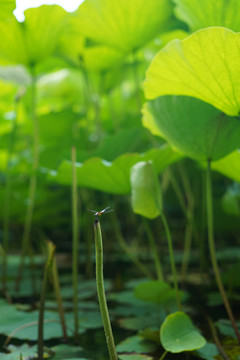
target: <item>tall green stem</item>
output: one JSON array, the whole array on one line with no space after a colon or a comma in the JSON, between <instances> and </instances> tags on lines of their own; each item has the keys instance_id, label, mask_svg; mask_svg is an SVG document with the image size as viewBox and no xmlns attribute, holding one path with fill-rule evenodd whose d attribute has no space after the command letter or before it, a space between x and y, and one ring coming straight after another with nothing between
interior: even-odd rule
<instances>
[{"instance_id":1,"label":"tall green stem","mask_svg":"<svg viewBox=\"0 0 240 360\"><path fill-rule=\"evenodd\" d=\"M38 328L38 360L43 360L44 358L44 307L47 288L49 271L52 265L53 258L55 250L55 247L53 243L49 242L47 244L48 256L46 264L44 270L44 275L42 285L40 301L39 307Z\"/></svg>"},{"instance_id":2,"label":"tall green stem","mask_svg":"<svg viewBox=\"0 0 240 360\"><path fill-rule=\"evenodd\" d=\"M11 174L10 165L12 154L14 149L14 145L16 136L17 127L18 111L18 107L20 96L16 96L14 103L15 111L15 116L13 121L13 125L8 146L8 152L6 164L6 172L5 170L6 178L6 190L4 196L4 207L3 230L3 245L4 253L3 260L2 281L2 285L3 291L6 291L7 277L7 262L9 238L9 225L10 207L10 203L11 185L12 181L11 180Z\"/></svg>"},{"instance_id":3,"label":"tall green stem","mask_svg":"<svg viewBox=\"0 0 240 360\"><path fill-rule=\"evenodd\" d=\"M208 235L208 239L210 255L213 268L217 284L227 313L231 322L236 335L239 342L240 342L240 334L236 324L235 318L234 317L227 297L225 291L221 278L219 269L216 257L215 245L214 240L214 228L213 215L212 194L211 171L211 162L212 161L208 160L206 175L206 195L207 213Z\"/></svg>"},{"instance_id":4,"label":"tall green stem","mask_svg":"<svg viewBox=\"0 0 240 360\"><path fill-rule=\"evenodd\" d=\"M64 314L64 310L61 296L59 280L57 265L55 254L53 258L52 271L52 276L53 284L56 300L57 300L58 308L59 315L62 328L63 334L64 339L67 340L67 332Z\"/></svg>"},{"instance_id":5,"label":"tall green stem","mask_svg":"<svg viewBox=\"0 0 240 360\"><path fill-rule=\"evenodd\" d=\"M35 202L35 198L37 182L37 172L39 164L39 130L38 119L36 115L36 77L33 68L32 71L31 94L31 117L33 124L33 156L32 173L30 179L29 190L29 194L28 196L29 200L25 219L23 235L22 244L20 263L18 274L16 281L16 290L18 290L21 282L23 269L24 267L25 256L28 251L30 258L30 263L32 270L34 266L33 254L30 248L30 235L32 223L33 214ZM35 285L34 272L35 271L31 271L32 277L32 282L33 290L35 293Z\"/></svg>"},{"instance_id":6,"label":"tall green stem","mask_svg":"<svg viewBox=\"0 0 240 360\"><path fill-rule=\"evenodd\" d=\"M181 268L181 277L184 282L187 274L188 265L190 256L192 242L194 223L194 197L192 191L190 182L184 167L180 164L179 165L179 169L183 184L187 200L187 205L186 214L187 224L185 232L184 248L182 265Z\"/></svg>"},{"instance_id":7,"label":"tall green stem","mask_svg":"<svg viewBox=\"0 0 240 360\"><path fill-rule=\"evenodd\" d=\"M175 264L173 248L171 235L166 218L163 212L161 215L161 216L164 227L166 233L168 244L170 260L172 273L174 285L176 296L177 305L179 310L181 310L182 306L181 305L180 297L179 293L177 276Z\"/></svg>"},{"instance_id":8,"label":"tall green stem","mask_svg":"<svg viewBox=\"0 0 240 360\"><path fill-rule=\"evenodd\" d=\"M157 276L157 277L159 281L163 281L163 276L161 262L159 257L157 248L156 243L149 225L148 221L144 218L144 223L147 234L150 244L152 252L153 257L154 259Z\"/></svg>"},{"instance_id":9,"label":"tall green stem","mask_svg":"<svg viewBox=\"0 0 240 360\"><path fill-rule=\"evenodd\" d=\"M108 310L106 299L104 286L103 263L103 252L102 235L101 231L100 222L96 218L94 225L95 244L96 260L96 279L98 298L105 334L107 344L110 358L110 360L118 360L115 344L112 331Z\"/></svg>"},{"instance_id":10,"label":"tall green stem","mask_svg":"<svg viewBox=\"0 0 240 360\"><path fill-rule=\"evenodd\" d=\"M77 340L78 334L78 328L79 324L78 317L78 239L79 235L78 218L78 207L77 184L77 177L75 164L76 162L76 151L74 147L72 149L72 233L73 238L72 257L73 261L72 268L72 277L73 293L74 315L75 340Z\"/></svg>"}]
</instances>

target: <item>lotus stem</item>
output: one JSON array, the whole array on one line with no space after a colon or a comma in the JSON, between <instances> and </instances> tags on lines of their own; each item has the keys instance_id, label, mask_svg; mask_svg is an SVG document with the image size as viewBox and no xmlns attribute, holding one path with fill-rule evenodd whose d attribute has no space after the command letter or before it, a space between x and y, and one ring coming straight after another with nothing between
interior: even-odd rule
<instances>
[{"instance_id":1,"label":"lotus stem","mask_svg":"<svg viewBox=\"0 0 240 360\"><path fill-rule=\"evenodd\" d=\"M182 308L182 306L181 304L179 290L177 276L175 263L174 256L172 240L171 235L167 221L165 216L163 212L161 215L161 216L164 227L166 233L168 244L170 260L172 273L174 286L175 289L176 299L179 312Z\"/></svg>"},{"instance_id":2,"label":"lotus stem","mask_svg":"<svg viewBox=\"0 0 240 360\"><path fill-rule=\"evenodd\" d=\"M72 232L73 236L72 257L73 264L72 265L72 276L73 294L74 316L74 332L75 340L77 340L79 323L78 316L78 247L79 249L78 240L79 236L78 217L78 207L77 184L77 177L75 164L76 162L76 150L74 146L72 149Z\"/></svg>"},{"instance_id":3,"label":"lotus stem","mask_svg":"<svg viewBox=\"0 0 240 360\"><path fill-rule=\"evenodd\" d=\"M144 223L148 238L152 252L153 257L154 259L157 276L157 278L159 281L163 281L164 280L163 278L162 267L160 259L158 255L158 253L156 243L153 235L148 222L144 217Z\"/></svg>"},{"instance_id":4,"label":"lotus stem","mask_svg":"<svg viewBox=\"0 0 240 360\"><path fill-rule=\"evenodd\" d=\"M44 275L42 285L40 301L39 309L38 326L38 360L43 360L44 358L44 307L47 288L49 271L52 265L55 250L55 246L52 242L48 241L47 244L48 256L47 261L45 265L44 271Z\"/></svg>"},{"instance_id":5,"label":"lotus stem","mask_svg":"<svg viewBox=\"0 0 240 360\"><path fill-rule=\"evenodd\" d=\"M112 331L110 319L107 304L105 293L104 285L103 264L103 251L102 236L100 223L98 219L96 219L94 225L95 244L96 260L96 280L99 303L103 324L105 333L106 341L109 353L110 360L118 360L114 339Z\"/></svg>"}]
</instances>

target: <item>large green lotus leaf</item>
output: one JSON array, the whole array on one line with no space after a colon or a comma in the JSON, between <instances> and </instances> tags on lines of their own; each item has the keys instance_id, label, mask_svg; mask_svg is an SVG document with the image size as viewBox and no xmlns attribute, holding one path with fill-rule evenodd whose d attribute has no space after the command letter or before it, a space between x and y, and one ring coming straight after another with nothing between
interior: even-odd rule
<instances>
[{"instance_id":1,"label":"large green lotus leaf","mask_svg":"<svg viewBox=\"0 0 240 360\"><path fill-rule=\"evenodd\" d=\"M161 327L160 332L160 339L161 343L165 350L173 353L177 353L185 351L192 351L203 347L206 343L206 341L202 335L195 329L189 316L182 312L179 311L172 314L168 315Z\"/></svg>"},{"instance_id":2,"label":"large green lotus leaf","mask_svg":"<svg viewBox=\"0 0 240 360\"><path fill-rule=\"evenodd\" d=\"M160 188L160 183L158 179L157 174L151 161L140 161L134 165L131 169L130 179L131 181L131 204L134 212L139 215L144 216L150 219L153 219L160 215L162 211L162 198Z\"/></svg>"},{"instance_id":3,"label":"large green lotus leaf","mask_svg":"<svg viewBox=\"0 0 240 360\"><path fill-rule=\"evenodd\" d=\"M163 137L174 147L186 155L194 159L201 160L205 160L209 159L216 160L227 155L236 149L240 144L240 123L239 119L227 116L213 106L195 98L183 96L162 96L147 103L143 110L143 125L149 129L152 133Z\"/></svg>"},{"instance_id":4,"label":"large green lotus leaf","mask_svg":"<svg viewBox=\"0 0 240 360\"><path fill-rule=\"evenodd\" d=\"M212 169L218 172L235 181L240 182L240 150L236 150L227 156L217 161L213 162L212 163L211 165Z\"/></svg>"},{"instance_id":5,"label":"large green lotus leaf","mask_svg":"<svg viewBox=\"0 0 240 360\"><path fill-rule=\"evenodd\" d=\"M183 40L173 40L155 56L146 73L146 79L144 84L145 94L148 99L152 99L164 95L183 95L192 96L211 104L222 111L229 115L238 115L240 108L240 98L238 95L240 91L240 69L238 65L240 61L240 34L225 28L217 27L213 27L197 31L187 38Z\"/></svg>"},{"instance_id":6,"label":"large green lotus leaf","mask_svg":"<svg viewBox=\"0 0 240 360\"><path fill-rule=\"evenodd\" d=\"M53 53L57 46L61 34L64 30L65 21L67 18L67 13L60 6L54 5L50 6L44 5L37 8L29 9L25 11L25 20L23 23L19 23L13 16L4 22L0 22L0 31L1 35L0 50L0 63L15 64L23 64L27 66L31 66L39 63L49 57Z\"/></svg>"},{"instance_id":7,"label":"large green lotus leaf","mask_svg":"<svg viewBox=\"0 0 240 360\"><path fill-rule=\"evenodd\" d=\"M140 161L145 161L152 160L157 173L159 173L166 167L172 163L180 159L182 155L174 151L168 146L164 146L158 149L152 149L143 154L128 153L116 158L112 163L99 158L92 158L82 163L76 163L77 177L78 185L92 188L109 193L122 194L129 194L131 189L130 186L130 170L133 165ZM72 165L70 161L63 161L60 166L57 172L51 172L48 177L57 183L70 185L72 181Z\"/></svg>"},{"instance_id":8,"label":"large green lotus leaf","mask_svg":"<svg viewBox=\"0 0 240 360\"><path fill-rule=\"evenodd\" d=\"M238 15L240 11L240 2L237 0L200 0L174 0L176 6L174 10L176 16L181 20L187 23L191 30L195 31L202 28L212 26L222 26L238 32L240 29L240 23Z\"/></svg>"},{"instance_id":9,"label":"large green lotus leaf","mask_svg":"<svg viewBox=\"0 0 240 360\"><path fill-rule=\"evenodd\" d=\"M167 0L150 0L146 2L145 0L94 0L85 0L80 6L76 13L75 21L78 22L81 33L88 38L92 39L99 43L113 47L125 52L130 52L140 47L158 35L164 27L167 21L172 16L172 4Z\"/></svg>"},{"instance_id":10,"label":"large green lotus leaf","mask_svg":"<svg viewBox=\"0 0 240 360\"><path fill-rule=\"evenodd\" d=\"M0 19L1 21L6 19L7 18L12 16L13 11L16 7L16 1L14 0L0 0L0 10L1 8L0 15Z\"/></svg>"}]
</instances>

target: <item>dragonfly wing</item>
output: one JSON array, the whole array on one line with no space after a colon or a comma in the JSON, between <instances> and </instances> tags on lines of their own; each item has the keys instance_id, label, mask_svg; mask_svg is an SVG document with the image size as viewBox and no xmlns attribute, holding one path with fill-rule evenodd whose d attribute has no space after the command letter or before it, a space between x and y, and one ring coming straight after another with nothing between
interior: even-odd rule
<instances>
[{"instance_id":1,"label":"dragonfly wing","mask_svg":"<svg viewBox=\"0 0 240 360\"><path fill-rule=\"evenodd\" d=\"M107 207L99 212L102 212L100 213L107 212L108 209L110 209L110 206Z\"/></svg>"},{"instance_id":2,"label":"dragonfly wing","mask_svg":"<svg viewBox=\"0 0 240 360\"><path fill-rule=\"evenodd\" d=\"M108 209L110 210L106 210L105 213L109 213L114 211L114 209Z\"/></svg>"}]
</instances>

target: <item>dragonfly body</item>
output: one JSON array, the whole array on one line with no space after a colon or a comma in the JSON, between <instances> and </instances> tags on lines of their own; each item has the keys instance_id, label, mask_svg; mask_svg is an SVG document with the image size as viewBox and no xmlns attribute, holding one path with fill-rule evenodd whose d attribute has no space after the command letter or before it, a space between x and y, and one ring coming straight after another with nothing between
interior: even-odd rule
<instances>
[{"instance_id":1,"label":"dragonfly body","mask_svg":"<svg viewBox=\"0 0 240 360\"><path fill-rule=\"evenodd\" d=\"M104 209L99 211L88 209L88 211L90 211L94 213L94 216L98 217L105 213L108 213L114 211L114 209L111 209L109 206Z\"/></svg>"}]
</instances>

